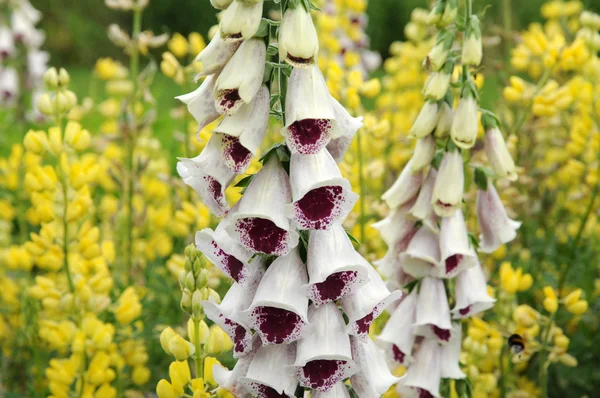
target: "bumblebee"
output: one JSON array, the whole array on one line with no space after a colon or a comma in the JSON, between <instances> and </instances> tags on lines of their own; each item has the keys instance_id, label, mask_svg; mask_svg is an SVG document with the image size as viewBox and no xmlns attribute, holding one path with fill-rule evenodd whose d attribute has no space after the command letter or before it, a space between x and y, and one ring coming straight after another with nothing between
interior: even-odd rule
<instances>
[{"instance_id":1,"label":"bumblebee","mask_svg":"<svg viewBox=\"0 0 600 398\"><path fill-rule=\"evenodd\" d=\"M512 334L508 339L508 345L510 348L513 354L521 354L525 349L525 344L524 340L522 336L518 334Z\"/></svg>"}]
</instances>

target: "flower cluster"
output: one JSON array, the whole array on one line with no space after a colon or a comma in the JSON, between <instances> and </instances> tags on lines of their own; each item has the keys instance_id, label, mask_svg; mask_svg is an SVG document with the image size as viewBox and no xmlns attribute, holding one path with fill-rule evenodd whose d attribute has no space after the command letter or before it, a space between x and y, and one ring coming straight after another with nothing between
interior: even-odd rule
<instances>
[{"instance_id":1,"label":"flower cluster","mask_svg":"<svg viewBox=\"0 0 600 398\"><path fill-rule=\"evenodd\" d=\"M409 367L398 390L409 396L440 396L440 386L447 391L447 379L460 379L456 383L456 390L465 389L464 374L459 366L462 338L461 320L491 308L495 301L488 293L485 277L476 252L490 253L516 237L516 230L520 224L510 219L493 184L494 179L517 180L517 174L495 116L487 110L481 110L485 135L483 143L490 169L485 169L469 157L469 150L474 147L478 136L478 89L471 72L480 65L482 58L482 33L478 17L472 14L471 2L467 2L463 14L458 18L458 1L443 0L436 2L426 21L439 28L435 43L424 63L430 72L423 89L425 103L409 131L409 136L418 139L412 156L396 181L382 197L392 210L386 218L375 225L388 247L388 251L380 263L380 271L389 277L389 284L406 289L409 294L398 304L378 338L396 364ZM477 187L477 215L481 236L477 239L469 233L462 210L466 178L473 178ZM460 65L462 72L457 82L452 82L455 65ZM462 32L462 47L457 42L457 31ZM454 101L455 92L459 100Z\"/></svg>"},{"instance_id":2,"label":"flower cluster","mask_svg":"<svg viewBox=\"0 0 600 398\"><path fill-rule=\"evenodd\" d=\"M39 92L42 88L42 77L47 68L49 57L48 53L40 49L45 40L45 34L35 27L42 17L40 12L32 6L28 0L11 0L0 3L0 108L10 108L18 117L23 118L27 115L31 119L40 121L42 117L30 104L30 95L34 98L38 96Z\"/></svg>"},{"instance_id":3,"label":"flower cluster","mask_svg":"<svg viewBox=\"0 0 600 398\"><path fill-rule=\"evenodd\" d=\"M206 257L235 281L221 303L209 299L202 302L206 316L224 329L234 342L234 357L240 358L232 371L217 365L212 369L215 380L236 396L294 396L298 387L313 389L313 396L328 394L350 394L342 381L350 376L353 390L360 396L379 396L398 380L389 373L382 353L367 336L371 323L386 307L399 298L400 291L390 292L374 269L356 251L341 224L358 199L337 166L362 123L360 118L354 118L332 97L316 62L319 46L310 12L311 2L289 2L282 10L283 17L276 36L277 44L271 42L274 22L260 19L263 3L234 1L216 5L226 7L215 37L199 56L205 80L195 92L180 97L199 124L199 129L222 117L201 154L193 159L181 159L177 169L186 183L194 188L215 214L224 217L215 230L205 229L196 234L196 244ZM245 192L231 209L223 193L237 175L246 171L263 140L270 113L283 120L281 134L287 143L276 145L263 155L261 170L237 183ZM279 62L267 60L279 54Z\"/></svg>"}]
</instances>

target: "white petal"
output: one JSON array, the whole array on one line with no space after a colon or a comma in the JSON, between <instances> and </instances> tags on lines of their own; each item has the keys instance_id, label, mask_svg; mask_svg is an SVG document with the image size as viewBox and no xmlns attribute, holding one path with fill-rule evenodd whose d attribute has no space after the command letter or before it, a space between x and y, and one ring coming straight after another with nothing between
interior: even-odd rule
<instances>
[{"instance_id":1,"label":"white petal","mask_svg":"<svg viewBox=\"0 0 600 398\"><path fill-rule=\"evenodd\" d=\"M413 237L405 253L401 254L400 260L403 268L406 272L416 278L420 278L433 275L437 273L440 256L439 237L427 227L422 227Z\"/></svg>"},{"instance_id":2,"label":"white petal","mask_svg":"<svg viewBox=\"0 0 600 398\"><path fill-rule=\"evenodd\" d=\"M413 164L415 160L413 157L406 165L397 179L391 187L382 195L382 199L387 203L390 208L395 208L408 202L417 196L423 180L424 174L422 170L413 173Z\"/></svg>"},{"instance_id":3,"label":"white petal","mask_svg":"<svg viewBox=\"0 0 600 398\"><path fill-rule=\"evenodd\" d=\"M452 278L462 271L477 264L477 255L470 244L467 230L462 211L457 210L453 215L442 219L440 233L440 243L441 257L440 272L439 276L445 278Z\"/></svg>"},{"instance_id":4,"label":"white petal","mask_svg":"<svg viewBox=\"0 0 600 398\"><path fill-rule=\"evenodd\" d=\"M350 182L341 176L340 170L331 155L325 149L313 155L292 154L290 162L290 180L294 204L289 207L286 214L293 219L296 226L301 229L326 229L336 221L345 219L356 203L359 196L352 192Z\"/></svg>"},{"instance_id":5,"label":"white petal","mask_svg":"<svg viewBox=\"0 0 600 398\"><path fill-rule=\"evenodd\" d=\"M480 264L479 263L474 266L467 269L460 273L456 278L455 292L456 302L455 306L452 311L454 318L459 319L474 315L493 307L496 300L489 296L484 275Z\"/></svg>"},{"instance_id":6,"label":"white petal","mask_svg":"<svg viewBox=\"0 0 600 398\"><path fill-rule=\"evenodd\" d=\"M392 375L387 365L384 352L379 348L375 344L370 338L362 339L354 337L351 340L353 356L354 360L362 365L359 371L351 377L352 387L360 398L380 398L392 385L397 383L400 379Z\"/></svg>"},{"instance_id":7,"label":"white petal","mask_svg":"<svg viewBox=\"0 0 600 398\"><path fill-rule=\"evenodd\" d=\"M487 253L492 253L503 244L512 241L517 235L516 230L520 227L521 223L510 219L494 186L489 180L487 191L478 190L477 197L477 212L480 229L482 233L480 237L480 251Z\"/></svg>"},{"instance_id":8,"label":"white petal","mask_svg":"<svg viewBox=\"0 0 600 398\"><path fill-rule=\"evenodd\" d=\"M423 169L429 165L433 159L435 155L436 149L436 141L432 134L428 136L418 139L417 143L415 147L413 156L411 160L411 168L413 172L416 172Z\"/></svg>"},{"instance_id":9,"label":"white petal","mask_svg":"<svg viewBox=\"0 0 600 398\"><path fill-rule=\"evenodd\" d=\"M452 336L449 343L442 347L440 360L441 362L441 378L460 379L467 377L461 370L459 364L462 340L462 329L460 323L454 323L452 329Z\"/></svg>"},{"instance_id":10,"label":"white petal","mask_svg":"<svg viewBox=\"0 0 600 398\"><path fill-rule=\"evenodd\" d=\"M368 270L370 266L362 256L356 251L341 224L335 224L328 230L315 230L310 232L307 253L307 268L310 279L309 284L303 287L304 292L317 306L340 298L353 293L368 279Z\"/></svg>"},{"instance_id":11,"label":"white petal","mask_svg":"<svg viewBox=\"0 0 600 398\"><path fill-rule=\"evenodd\" d=\"M279 29L279 42L278 44L280 61L285 61L296 67L301 67L309 65L315 62L318 54L319 44L317 33L310 13L303 7L289 7L285 13Z\"/></svg>"},{"instance_id":12,"label":"white petal","mask_svg":"<svg viewBox=\"0 0 600 398\"><path fill-rule=\"evenodd\" d=\"M412 389L421 389L425 390L435 397L440 397L439 388L441 377L441 348L435 340L429 340L425 339L421 345L415 356L415 362L409 367L406 375L401 382L403 387L408 387Z\"/></svg>"},{"instance_id":13,"label":"white petal","mask_svg":"<svg viewBox=\"0 0 600 398\"><path fill-rule=\"evenodd\" d=\"M413 289L411 293L403 297L398 305L393 311L391 316L381 333L376 339L379 344L384 347L388 355L392 358L394 362L400 365L408 365L412 360L412 351L416 336L413 333L412 327L416 319L417 289Z\"/></svg>"},{"instance_id":14,"label":"white petal","mask_svg":"<svg viewBox=\"0 0 600 398\"><path fill-rule=\"evenodd\" d=\"M331 389L327 391L317 391L312 392L311 398L350 398L350 394L349 394L348 390L343 382L337 382Z\"/></svg>"},{"instance_id":15,"label":"white petal","mask_svg":"<svg viewBox=\"0 0 600 398\"><path fill-rule=\"evenodd\" d=\"M417 219L399 210L392 210L386 218L373 224L372 227L378 230L382 238L390 249L394 249L397 254L405 251L417 230L415 226Z\"/></svg>"},{"instance_id":16,"label":"white petal","mask_svg":"<svg viewBox=\"0 0 600 398\"><path fill-rule=\"evenodd\" d=\"M434 185L432 197L432 203L435 213L441 217L449 217L461 206L463 197L464 183L464 175L463 162L461 154L457 149L444 154Z\"/></svg>"},{"instance_id":17,"label":"white petal","mask_svg":"<svg viewBox=\"0 0 600 398\"><path fill-rule=\"evenodd\" d=\"M193 92L176 97L179 100L187 105L187 108L190 113L195 119L198 124L198 132L215 120L220 116L220 113L216 111L213 95L216 80L216 76L208 76L198 88Z\"/></svg>"},{"instance_id":18,"label":"white petal","mask_svg":"<svg viewBox=\"0 0 600 398\"><path fill-rule=\"evenodd\" d=\"M410 208L409 213L416 218L421 220L427 227L436 232L440 231L437 224L438 218L433 210L432 201L432 195L436 177L438 172L434 168L430 168L427 174L425 181L423 182L417 198L413 206Z\"/></svg>"},{"instance_id":19,"label":"white petal","mask_svg":"<svg viewBox=\"0 0 600 398\"><path fill-rule=\"evenodd\" d=\"M274 390L279 394L285 394L289 397L294 397L295 392L298 382L295 377L294 371L289 368L292 364L294 360L296 352L296 346L293 344L282 344L278 345L272 345L262 346L255 355L245 377L240 378L240 382L244 384L248 390L259 397L269 397L269 391L272 395Z\"/></svg>"},{"instance_id":20,"label":"white petal","mask_svg":"<svg viewBox=\"0 0 600 398\"><path fill-rule=\"evenodd\" d=\"M197 75L200 77L213 74L221 70L231 58L241 43L240 41L227 41L223 40L220 30L217 30L216 34L207 46L200 52L196 58L196 61L202 63L202 71Z\"/></svg>"},{"instance_id":21,"label":"white petal","mask_svg":"<svg viewBox=\"0 0 600 398\"><path fill-rule=\"evenodd\" d=\"M336 122L336 127L334 128L341 130L338 132L334 132L333 135L339 138L332 138L326 147L337 163L341 162L356 133L363 125L362 116L354 118L348 112L339 102L332 97L331 99L333 106Z\"/></svg>"},{"instance_id":22,"label":"white petal","mask_svg":"<svg viewBox=\"0 0 600 398\"><path fill-rule=\"evenodd\" d=\"M450 312L443 280L431 277L425 277L421 282L419 289L416 312L416 321L414 325L414 331L416 335L424 336L445 343L449 342L451 325Z\"/></svg>"},{"instance_id":23,"label":"white petal","mask_svg":"<svg viewBox=\"0 0 600 398\"><path fill-rule=\"evenodd\" d=\"M484 142L485 151L489 162L492 169L497 176L502 178L506 178L511 181L516 181L518 177L515 167L514 161L507 147L501 132L497 127L495 127L488 130L485 135Z\"/></svg>"},{"instance_id":24,"label":"white petal","mask_svg":"<svg viewBox=\"0 0 600 398\"><path fill-rule=\"evenodd\" d=\"M252 343L252 350L245 356L240 358L236 363L232 371L217 363L214 364L212 369L213 377L219 386L227 390L237 398L250 398L251 396L240 382L239 380L246 375L254 356L260 347L261 346L259 336L255 336Z\"/></svg>"},{"instance_id":25,"label":"white petal","mask_svg":"<svg viewBox=\"0 0 600 398\"><path fill-rule=\"evenodd\" d=\"M241 2L233 1L227 8L223 14L220 23L220 29L226 40L247 40L255 35L260 25L263 9L263 1L252 4L248 4Z\"/></svg>"}]
</instances>

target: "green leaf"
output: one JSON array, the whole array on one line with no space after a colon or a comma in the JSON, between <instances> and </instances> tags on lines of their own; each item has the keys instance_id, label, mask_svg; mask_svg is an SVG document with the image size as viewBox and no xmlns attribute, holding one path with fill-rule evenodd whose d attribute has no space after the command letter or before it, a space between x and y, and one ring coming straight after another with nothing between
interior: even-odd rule
<instances>
[{"instance_id":1,"label":"green leaf","mask_svg":"<svg viewBox=\"0 0 600 398\"><path fill-rule=\"evenodd\" d=\"M258 29L254 37L263 38L269 35L269 31L270 23L268 19L262 18Z\"/></svg>"},{"instance_id":2,"label":"green leaf","mask_svg":"<svg viewBox=\"0 0 600 398\"><path fill-rule=\"evenodd\" d=\"M264 164L269 160L271 156L276 155L278 156L279 161L283 162L288 161L289 161L289 153L285 144L280 143L273 145L259 160L260 162ZM281 160L284 159L287 155L287 160ZM284 151L283 153L280 151Z\"/></svg>"},{"instance_id":3,"label":"green leaf","mask_svg":"<svg viewBox=\"0 0 600 398\"><path fill-rule=\"evenodd\" d=\"M435 169L439 170L444 154L444 151L442 150L438 150L432 162Z\"/></svg>"},{"instance_id":4,"label":"green leaf","mask_svg":"<svg viewBox=\"0 0 600 398\"><path fill-rule=\"evenodd\" d=\"M349 232L347 230L346 233L349 239L355 244L359 246L361 245L360 241Z\"/></svg>"},{"instance_id":5,"label":"green leaf","mask_svg":"<svg viewBox=\"0 0 600 398\"><path fill-rule=\"evenodd\" d=\"M278 54L278 47L274 45L269 45L267 48L267 54L272 56Z\"/></svg>"},{"instance_id":6,"label":"green leaf","mask_svg":"<svg viewBox=\"0 0 600 398\"><path fill-rule=\"evenodd\" d=\"M263 83L267 83L271 81L272 79L274 69L273 66L268 63L265 66L263 79Z\"/></svg>"},{"instance_id":7,"label":"green leaf","mask_svg":"<svg viewBox=\"0 0 600 398\"><path fill-rule=\"evenodd\" d=\"M482 169L478 167L479 168L475 168L474 177L475 182L478 188L484 191L487 191L488 185L488 178L486 174Z\"/></svg>"},{"instance_id":8,"label":"green leaf","mask_svg":"<svg viewBox=\"0 0 600 398\"><path fill-rule=\"evenodd\" d=\"M248 175L240 180L234 187L240 187L244 188L248 186L254 176L255 175Z\"/></svg>"},{"instance_id":9,"label":"green leaf","mask_svg":"<svg viewBox=\"0 0 600 398\"><path fill-rule=\"evenodd\" d=\"M475 235L471 233L468 233L469 240L472 246L476 249L480 248L479 247L479 242Z\"/></svg>"},{"instance_id":10,"label":"green leaf","mask_svg":"<svg viewBox=\"0 0 600 398\"><path fill-rule=\"evenodd\" d=\"M416 287L419 282L419 280L415 280L403 286L403 289L408 291L410 293Z\"/></svg>"}]
</instances>

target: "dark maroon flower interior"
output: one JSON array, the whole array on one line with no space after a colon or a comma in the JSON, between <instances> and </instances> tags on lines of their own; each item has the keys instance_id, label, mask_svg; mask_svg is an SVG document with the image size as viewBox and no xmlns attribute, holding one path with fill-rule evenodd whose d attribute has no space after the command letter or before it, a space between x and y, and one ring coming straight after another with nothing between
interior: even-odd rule
<instances>
[{"instance_id":1,"label":"dark maroon flower interior","mask_svg":"<svg viewBox=\"0 0 600 398\"><path fill-rule=\"evenodd\" d=\"M239 138L231 136L224 135L222 139L223 147L223 155L226 161L227 166L231 168L235 173L239 174L246 170L250 163L252 158L252 153L241 144Z\"/></svg>"},{"instance_id":2,"label":"dark maroon flower interior","mask_svg":"<svg viewBox=\"0 0 600 398\"><path fill-rule=\"evenodd\" d=\"M454 271L458 266L462 260L463 259L463 255L459 254L455 254L446 259L445 263L446 267L446 273L447 275Z\"/></svg>"},{"instance_id":3,"label":"dark maroon flower interior","mask_svg":"<svg viewBox=\"0 0 600 398\"><path fill-rule=\"evenodd\" d=\"M278 227L270 220L262 218L244 218L237 221L236 228L240 235L240 240L243 245L251 250L268 254L273 254L284 255L287 251L287 231Z\"/></svg>"},{"instance_id":4,"label":"dark maroon flower interior","mask_svg":"<svg viewBox=\"0 0 600 398\"><path fill-rule=\"evenodd\" d=\"M330 388L344 377L344 369L347 361L339 360L315 360L307 363L300 371L300 378L302 384L313 389L326 390Z\"/></svg>"},{"instance_id":5,"label":"dark maroon flower interior","mask_svg":"<svg viewBox=\"0 0 600 398\"><path fill-rule=\"evenodd\" d=\"M244 327L233 321L229 319L225 319L225 324L231 328L229 332L230 336L234 343L234 351L237 353L242 353L245 351L246 345L248 341L248 333Z\"/></svg>"},{"instance_id":6,"label":"dark maroon flower interior","mask_svg":"<svg viewBox=\"0 0 600 398\"><path fill-rule=\"evenodd\" d=\"M301 154L312 154L317 153L328 143L329 132L331 128L331 122L326 119L304 119L293 122L288 128L289 134L288 139L294 148Z\"/></svg>"},{"instance_id":7,"label":"dark maroon flower interior","mask_svg":"<svg viewBox=\"0 0 600 398\"><path fill-rule=\"evenodd\" d=\"M227 273L232 279L239 283L243 276L243 272L244 264L239 260L233 256L228 254L219 247L217 243L214 240L210 243L213 248L214 255L220 258L220 262L222 266L223 271Z\"/></svg>"},{"instance_id":8,"label":"dark maroon flower interior","mask_svg":"<svg viewBox=\"0 0 600 398\"><path fill-rule=\"evenodd\" d=\"M241 100L238 89L229 89L221 91L219 98L219 106L227 111L235 107L237 103Z\"/></svg>"},{"instance_id":9,"label":"dark maroon flower interior","mask_svg":"<svg viewBox=\"0 0 600 398\"><path fill-rule=\"evenodd\" d=\"M419 398L434 398L434 396L426 390L424 389L419 389Z\"/></svg>"},{"instance_id":10,"label":"dark maroon flower interior","mask_svg":"<svg viewBox=\"0 0 600 398\"><path fill-rule=\"evenodd\" d=\"M370 326L374 319L374 311L364 317L355 322L356 326L356 330L358 334L368 334Z\"/></svg>"},{"instance_id":11,"label":"dark maroon flower interior","mask_svg":"<svg viewBox=\"0 0 600 398\"><path fill-rule=\"evenodd\" d=\"M339 186L326 186L314 189L305 194L300 200L295 203L295 215L298 222L303 228L312 229L326 229L341 212L341 205L344 199L343 192L343 188Z\"/></svg>"},{"instance_id":12,"label":"dark maroon flower interior","mask_svg":"<svg viewBox=\"0 0 600 398\"><path fill-rule=\"evenodd\" d=\"M274 344L290 343L298 339L304 324L301 318L293 312L275 307L259 306L253 312L256 321L256 325L263 338L263 342Z\"/></svg>"},{"instance_id":13,"label":"dark maroon flower interior","mask_svg":"<svg viewBox=\"0 0 600 398\"><path fill-rule=\"evenodd\" d=\"M465 316L463 315L467 315L470 312L471 308L471 305L468 306L459 310L459 314Z\"/></svg>"},{"instance_id":14,"label":"dark maroon flower interior","mask_svg":"<svg viewBox=\"0 0 600 398\"><path fill-rule=\"evenodd\" d=\"M320 304L323 304L330 301L334 301L350 293L347 288L349 284L351 284L356 280L358 273L355 271L343 271L331 275L323 282L314 285L313 289L314 293L314 300Z\"/></svg>"},{"instance_id":15,"label":"dark maroon flower interior","mask_svg":"<svg viewBox=\"0 0 600 398\"><path fill-rule=\"evenodd\" d=\"M284 398L288 397L285 393L280 394L275 390L274 389L264 385L260 385L258 388L258 395L256 395L260 398Z\"/></svg>"},{"instance_id":16,"label":"dark maroon flower interior","mask_svg":"<svg viewBox=\"0 0 600 398\"><path fill-rule=\"evenodd\" d=\"M451 334L450 330L446 329L442 329L434 325L431 325L432 329L435 335L441 340L446 342L450 340Z\"/></svg>"},{"instance_id":17,"label":"dark maroon flower interior","mask_svg":"<svg viewBox=\"0 0 600 398\"><path fill-rule=\"evenodd\" d=\"M393 345L392 350L394 360L401 364L404 363L406 355L395 345Z\"/></svg>"},{"instance_id":18,"label":"dark maroon flower interior","mask_svg":"<svg viewBox=\"0 0 600 398\"><path fill-rule=\"evenodd\" d=\"M207 175L203 177L207 184L207 190L209 194L219 205L224 205L224 198L222 190L222 186L217 180L210 176Z\"/></svg>"}]
</instances>

